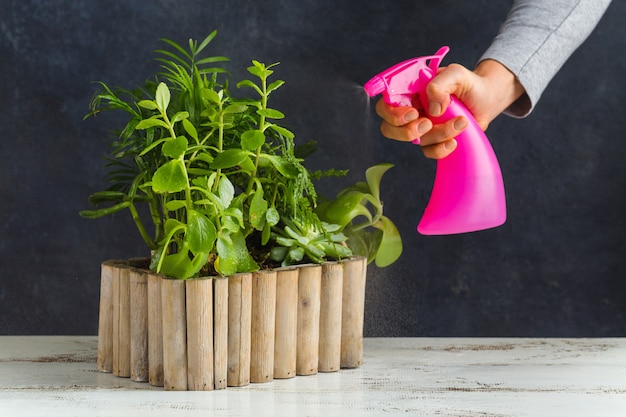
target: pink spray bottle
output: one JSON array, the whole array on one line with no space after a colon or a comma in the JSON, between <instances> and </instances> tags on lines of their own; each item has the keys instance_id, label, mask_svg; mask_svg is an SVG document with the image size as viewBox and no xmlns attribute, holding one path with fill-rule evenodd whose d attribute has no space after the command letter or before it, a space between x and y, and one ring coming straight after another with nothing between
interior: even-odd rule
<instances>
[{"instance_id":1,"label":"pink spray bottle","mask_svg":"<svg viewBox=\"0 0 626 417\"><path fill-rule=\"evenodd\" d=\"M442 235L463 233L488 229L502 225L506 219L506 208L504 186L501 171L494 152L487 138L468 109L452 95L450 104L444 114L438 117L428 117L436 125L460 115L466 116L469 125L456 137L457 147L450 155L437 161L436 173L431 196L417 229L419 233L426 235ZM385 102L392 105L415 106L416 102L421 104L424 109L428 109L426 86L435 75L442 59L450 49L443 46L435 55L415 58L399 63L375 76L365 84L364 89L371 98L382 93Z\"/></svg>"}]
</instances>

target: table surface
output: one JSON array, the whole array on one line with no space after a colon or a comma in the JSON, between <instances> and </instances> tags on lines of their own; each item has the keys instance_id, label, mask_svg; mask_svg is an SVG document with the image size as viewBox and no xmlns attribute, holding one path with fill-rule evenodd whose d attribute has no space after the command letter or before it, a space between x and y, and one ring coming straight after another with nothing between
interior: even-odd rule
<instances>
[{"instance_id":1,"label":"table surface","mask_svg":"<svg viewBox=\"0 0 626 417\"><path fill-rule=\"evenodd\" d=\"M626 338L588 339L402 338L365 338L364 364L361 368L294 378L210 392L172 392L96 371L97 338L89 336L1 336L0 341L0 416L148 416L152 417L191 416L325 416L452 416L456 417L491 416L539 416L543 417L574 416L626 416Z\"/></svg>"}]
</instances>

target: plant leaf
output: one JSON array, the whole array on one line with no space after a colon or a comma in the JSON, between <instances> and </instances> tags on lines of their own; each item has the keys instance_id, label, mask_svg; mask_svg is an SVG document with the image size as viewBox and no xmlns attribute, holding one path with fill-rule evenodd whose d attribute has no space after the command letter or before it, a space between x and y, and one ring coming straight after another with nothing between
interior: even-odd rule
<instances>
[{"instance_id":1,"label":"plant leaf","mask_svg":"<svg viewBox=\"0 0 626 417\"><path fill-rule=\"evenodd\" d=\"M283 266L285 266L300 262L303 258L305 253L305 249L301 247L296 247L290 249L286 258L283 262Z\"/></svg>"},{"instance_id":2,"label":"plant leaf","mask_svg":"<svg viewBox=\"0 0 626 417\"><path fill-rule=\"evenodd\" d=\"M161 193L171 193L181 191L187 186L187 177L185 168L183 162L179 158L168 162L159 168L155 173L152 179L152 188L154 192Z\"/></svg>"},{"instance_id":3,"label":"plant leaf","mask_svg":"<svg viewBox=\"0 0 626 417\"><path fill-rule=\"evenodd\" d=\"M395 262L401 255L403 248L400 234L396 226L389 218L382 216L379 221L372 225L383 232L381 241L375 259L375 264L379 267L385 267Z\"/></svg>"},{"instance_id":4,"label":"plant leaf","mask_svg":"<svg viewBox=\"0 0 626 417\"><path fill-rule=\"evenodd\" d=\"M272 124L268 126L268 127L283 136L289 139L293 139L295 136L295 134L289 130L283 127L273 124Z\"/></svg>"},{"instance_id":5,"label":"plant leaf","mask_svg":"<svg viewBox=\"0 0 626 417\"><path fill-rule=\"evenodd\" d=\"M130 202L124 202L117 204L107 208L98 209L90 210L83 210L79 212L79 215L85 218L93 219L101 217L118 212L130 206Z\"/></svg>"},{"instance_id":6,"label":"plant leaf","mask_svg":"<svg viewBox=\"0 0 626 417\"><path fill-rule=\"evenodd\" d=\"M347 244L354 255L363 256L367 258L367 262L370 263L374 260L381 243L383 232L377 229L370 230L362 229L358 231L354 231L351 229L346 229L345 232L348 237Z\"/></svg>"},{"instance_id":7,"label":"plant leaf","mask_svg":"<svg viewBox=\"0 0 626 417\"><path fill-rule=\"evenodd\" d=\"M317 244L322 247L326 257L332 257L338 259L346 258L352 255L353 251L350 248L338 243L333 243L322 241Z\"/></svg>"},{"instance_id":8,"label":"plant leaf","mask_svg":"<svg viewBox=\"0 0 626 417\"><path fill-rule=\"evenodd\" d=\"M156 103L152 100L142 100L137 103L140 107L141 107L148 110L155 110L158 108L157 107Z\"/></svg>"},{"instance_id":9,"label":"plant leaf","mask_svg":"<svg viewBox=\"0 0 626 417\"><path fill-rule=\"evenodd\" d=\"M186 206L186 202L183 200L171 200L167 202L165 206L168 211L175 211L180 209Z\"/></svg>"},{"instance_id":10,"label":"plant leaf","mask_svg":"<svg viewBox=\"0 0 626 417\"><path fill-rule=\"evenodd\" d=\"M142 156L146 154L153 149L170 138L165 138L155 141L143 149L139 156Z\"/></svg>"},{"instance_id":11,"label":"plant leaf","mask_svg":"<svg viewBox=\"0 0 626 417\"><path fill-rule=\"evenodd\" d=\"M189 277L193 268L191 261L188 255L188 251L184 250L173 254L168 254L162 259L160 268L158 272L172 278L185 279Z\"/></svg>"},{"instance_id":12,"label":"plant leaf","mask_svg":"<svg viewBox=\"0 0 626 417\"><path fill-rule=\"evenodd\" d=\"M234 197L235 192L234 187L231 181L226 176L222 176L219 182L218 189L219 196L222 203L225 208L229 207Z\"/></svg>"},{"instance_id":13,"label":"plant leaf","mask_svg":"<svg viewBox=\"0 0 626 417\"><path fill-rule=\"evenodd\" d=\"M201 153L197 155L196 154L195 160L199 160L207 163L210 164L212 163L214 159L210 154L206 153Z\"/></svg>"},{"instance_id":14,"label":"plant leaf","mask_svg":"<svg viewBox=\"0 0 626 417\"><path fill-rule=\"evenodd\" d=\"M153 116L152 118L146 119L141 120L135 127L135 129L140 130L144 130L153 127L159 127L168 128L168 125L162 120L157 117L161 116Z\"/></svg>"},{"instance_id":15,"label":"plant leaf","mask_svg":"<svg viewBox=\"0 0 626 417\"><path fill-rule=\"evenodd\" d=\"M260 95L262 95L262 92L260 88L253 82L249 80L243 80L239 82L235 85L239 88L244 87L249 87L254 89Z\"/></svg>"},{"instance_id":16,"label":"plant leaf","mask_svg":"<svg viewBox=\"0 0 626 417\"><path fill-rule=\"evenodd\" d=\"M211 164L211 169L221 169L230 168L236 166L240 164L245 160L248 155L247 151L240 149L227 149L217 155Z\"/></svg>"},{"instance_id":17,"label":"plant leaf","mask_svg":"<svg viewBox=\"0 0 626 417\"><path fill-rule=\"evenodd\" d=\"M93 194L89 196L88 201L92 204L96 205L105 202L115 201L119 202L125 198L126 194L119 191L101 191Z\"/></svg>"},{"instance_id":18,"label":"plant leaf","mask_svg":"<svg viewBox=\"0 0 626 417\"><path fill-rule=\"evenodd\" d=\"M190 137L194 139L197 144L198 140L198 134L196 128L187 118L182 121L183 127L185 131Z\"/></svg>"},{"instance_id":19,"label":"plant leaf","mask_svg":"<svg viewBox=\"0 0 626 417\"><path fill-rule=\"evenodd\" d=\"M173 41L169 39L165 38L161 38L160 40L168 44L176 49L185 57L189 60L192 60L192 56L183 48L180 45Z\"/></svg>"},{"instance_id":20,"label":"plant leaf","mask_svg":"<svg viewBox=\"0 0 626 417\"><path fill-rule=\"evenodd\" d=\"M167 255L163 258L159 272L170 277L180 279L185 279L195 276L206 262L208 256L208 252L200 252L194 256L193 261L189 256L189 248L187 242L184 242L179 252Z\"/></svg>"},{"instance_id":21,"label":"plant leaf","mask_svg":"<svg viewBox=\"0 0 626 417\"><path fill-rule=\"evenodd\" d=\"M213 90L208 88L204 88L201 93L203 98L204 98L215 104L219 104L221 101L221 97L217 92Z\"/></svg>"},{"instance_id":22,"label":"plant leaf","mask_svg":"<svg viewBox=\"0 0 626 417\"><path fill-rule=\"evenodd\" d=\"M390 169L394 165L390 164L379 164L366 169L366 179L370 189L371 194L375 197L376 200L380 201L380 185L382 177L386 171Z\"/></svg>"},{"instance_id":23,"label":"plant leaf","mask_svg":"<svg viewBox=\"0 0 626 417\"><path fill-rule=\"evenodd\" d=\"M168 240L171 240L176 233L176 232L180 233L186 229L186 225L180 221L173 218L168 218L165 223L164 228L164 232Z\"/></svg>"},{"instance_id":24,"label":"plant leaf","mask_svg":"<svg viewBox=\"0 0 626 417\"><path fill-rule=\"evenodd\" d=\"M277 80L273 82L267 87L267 93L269 93L277 89L282 86L285 82L282 80Z\"/></svg>"},{"instance_id":25,"label":"plant leaf","mask_svg":"<svg viewBox=\"0 0 626 417\"><path fill-rule=\"evenodd\" d=\"M246 245L245 239L241 233L226 234L220 233L217 240L217 250L219 257L219 273L227 276L242 272L251 272L259 269L258 265L251 256Z\"/></svg>"},{"instance_id":26,"label":"plant leaf","mask_svg":"<svg viewBox=\"0 0 626 417\"><path fill-rule=\"evenodd\" d=\"M221 56L213 56L205 58L196 61L196 65L199 66L209 63L222 62L230 61L227 57ZM206 73L221 72L228 72L224 69L215 67L216 68L202 68L197 71L202 74Z\"/></svg>"},{"instance_id":27,"label":"plant leaf","mask_svg":"<svg viewBox=\"0 0 626 417\"><path fill-rule=\"evenodd\" d=\"M234 217L229 215L226 215L221 217L221 225L222 231L227 231L231 233L236 233L240 231L241 229L240 223L237 218Z\"/></svg>"},{"instance_id":28,"label":"plant leaf","mask_svg":"<svg viewBox=\"0 0 626 417\"><path fill-rule=\"evenodd\" d=\"M286 257L288 253L289 249L289 248L284 246L274 246L270 251L270 258L275 261L280 262L282 262Z\"/></svg>"},{"instance_id":29,"label":"plant leaf","mask_svg":"<svg viewBox=\"0 0 626 417\"><path fill-rule=\"evenodd\" d=\"M171 122L172 125L177 122L183 120L185 120L189 118L189 112L185 111L179 111L172 117Z\"/></svg>"},{"instance_id":30,"label":"plant leaf","mask_svg":"<svg viewBox=\"0 0 626 417\"><path fill-rule=\"evenodd\" d=\"M263 108L265 109L260 109L256 112L260 115L270 119L282 119L286 116L280 111L275 109L267 108Z\"/></svg>"},{"instance_id":31,"label":"plant leaf","mask_svg":"<svg viewBox=\"0 0 626 417\"><path fill-rule=\"evenodd\" d=\"M285 247L290 247L296 245L297 241L294 239L288 238L281 236L276 236L275 239L278 244Z\"/></svg>"},{"instance_id":32,"label":"plant leaf","mask_svg":"<svg viewBox=\"0 0 626 417\"><path fill-rule=\"evenodd\" d=\"M288 178L296 178L299 172L296 166L290 161L277 155L262 154L261 157L270 161L273 166L284 176Z\"/></svg>"},{"instance_id":33,"label":"plant leaf","mask_svg":"<svg viewBox=\"0 0 626 417\"><path fill-rule=\"evenodd\" d=\"M213 30L200 44L195 51L196 54L198 54L215 38L217 34L217 30Z\"/></svg>"},{"instance_id":34,"label":"plant leaf","mask_svg":"<svg viewBox=\"0 0 626 417\"><path fill-rule=\"evenodd\" d=\"M187 229L185 235L185 240L188 242L190 251L195 254L202 253L209 253L212 249L215 243L217 236L217 231L212 221L208 218L195 210L190 210L188 213Z\"/></svg>"},{"instance_id":35,"label":"plant leaf","mask_svg":"<svg viewBox=\"0 0 626 417\"><path fill-rule=\"evenodd\" d=\"M248 150L250 151L255 150L261 146L265 141L265 135L259 130L248 130L241 135L241 145L244 150Z\"/></svg>"},{"instance_id":36,"label":"plant leaf","mask_svg":"<svg viewBox=\"0 0 626 417\"><path fill-rule=\"evenodd\" d=\"M178 138L168 140L163 144L162 149L163 154L173 159L177 159L184 155L185 151L187 150L188 144L186 137L182 136L176 137Z\"/></svg>"},{"instance_id":37,"label":"plant leaf","mask_svg":"<svg viewBox=\"0 0 626 417\"><path fill-rule=\"evenodd\" d=\"M367 208L360 204L367 194L356 191L350 191L342 194L329 204L320 205L318 209L323 210L318 213L321 219L330 223L335 223L344 226L351 222L357 216L362 215L366 217L371 221L371 214Z\"/></svg>"},{"instance_id":38,"label":"plant leaf","mask_svg":"<svg viewBox=\"0 0 626 417\"><path fill-rule=\"evenodd\" d=\"M256 230L262 231L265 225L266 217L266 213L268 209L268 204L263 195L263 191L262 187L258 186L254 194L250 203L250 207L249 214L250 222Z\"/></svg>"},{"instance_id":39,"label":"plant leaf","mask_svg":"<svg viewBox=\"0 0 626 417\"><path fill-rule=\"evenodd\" d=\"M155 101L160 111L164 113L167 109L169 105L171 96L170 91L167 85L163 82L160 82L157 88L155 97Z\"/></svg>"},{"instance_id":40,"label":"plant leaf","mask_svg":"<svg viewBox=\"0 0 626 417\"><path fill-rule=\"evenodd\" d=\"M269 207L266 212L266 221L270 226L274 226L279 223L280 217L280 216L278 212L275 207Z\"/></svg>"},{"instance_id":41,"label":"plant leaf","mask_svg":"<svg viewBox=\"0 0 626 417\"><path fill-rule=\"evenodd\" d=\"M266 221L265 225L262 231L261 244L264 246L268 243L271 236L271 228L270 224Z\"/></svg>"},{"instance_id":42,"label":"plant leaf","mask_svg":"<svg viewBox=\"0 0 626 417\"><path fill-rule=\"evenodd\" d=\"M253 60L253 66L249 66L247 69L249 73L256 76L261 79L266 78L268 74L265 73L265 70L264 65L259 62L255 60Z\"/></svg>"},{"instance_id":43,"label":"plant leaf","mask_svg":"<svg viewBox=\"0 0 626 417\"><path fill-rule=\"evenodd\" d=\"M247 108L247 106L243 104L234 103L236 104L231 104L226 107L223 111L224 114L236 114L244 112Z\"/></svg>"}]
</instances>

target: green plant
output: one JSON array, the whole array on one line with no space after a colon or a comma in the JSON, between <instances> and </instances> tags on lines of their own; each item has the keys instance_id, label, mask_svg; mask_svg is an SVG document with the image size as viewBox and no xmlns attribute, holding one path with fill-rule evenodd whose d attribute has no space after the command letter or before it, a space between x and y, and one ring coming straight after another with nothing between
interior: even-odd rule
<instances>
[{"instance_id":1,"label":"green plant","mask_svg":"<svg viewBox=\"0 0 626 417\"><path fill-rule=\"evenodd\" d=\"M295 219L283 219L283 228L277 228L273 235L278 246L274 247L271 252L271 258L284 266L302 262L305 258L317 263L322 263L326 257L339 258L344 258L352 255L352 251L346 244L347 237L340 231L341 227L336 224L301 222Z\"/></svg>"},{"instance_id":2,"label":"green plant","mask_svg":"<svg viewBox=\"0 0 626 417\"><path fill-rule=\"evenodd\" d=\"M293 132L278 124L285 114L268 105L271 94L285 83L281 80L270 80L277 64L267 65L254 60L247 71L254 77L237 82L236 88L252 93L250 97L236 98L231 94L228 73L216 64L228 61L224 56L200 57L216 35L215 31L199 43L191 39L187 49L170 40L163 39L169 48L157 50L162 70L142 87L134 90L114 89L101 82L102 91L92 99L90 116L105 110L123 110L130 118L119 132L107 158L109 189L95 193L88 200L99 208L79 212L84 217L95 218L128 209L140 234L152 252L151 268L166 275L183 278L216 273L224 275L253 271L270 262L288 264L306 259L320 263L326 258L341 258L353 254L346 244L347 237L361 230L346 223L322 222L316 213L317 195L310 174L297 154ZM154 230L150 232L137 208L137 204L146 204ZM377 226L381 216L376 214L372 219Z\"/></svg>"},{"instance_id":3,"label":"green plant","mask_svg":"<svg viewBox=\"0 0 626 417\"><path fill-rule=\"evenodd\" d=\"M388 266L397 260L402 251L402 243L400 235L394 223L387 217L383 215L383 204L380 198L380 183L385 172L393 166L390 164L379 164L366 169L366 182L359 182L339 192L335 199L320 204L316 211L320 218L330 223L337 224L347 238L352 252L357 255L366 256L369 262L375 261L376 265L380 267Z\"/></svg>"}]
</instances>

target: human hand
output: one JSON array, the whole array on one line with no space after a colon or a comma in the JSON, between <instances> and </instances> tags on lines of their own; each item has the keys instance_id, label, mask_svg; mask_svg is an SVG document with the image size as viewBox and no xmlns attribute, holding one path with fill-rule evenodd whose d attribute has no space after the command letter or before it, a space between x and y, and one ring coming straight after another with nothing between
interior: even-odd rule
<instances>
[{"instance_id":1,"label":"human hand","mask_svg":"<svg viewBox=\"0 0 626 417\"><path fill-rule=\"evenodd\" d=\"M450 154L457 146L455 138L467 125L467 120L461 115L444 123L435 125L428 119L427 114L437 117L445 112L450 103L450 95L455 95L468 109L474 116L479 126L485 131L490 122L522 95L525 91L513 74L505 67L496 61L486 60L480 63L475 70L471 71L460 65L454 64L441 68L427 87L427 94L429 106L428 112L418 106L418 108L402 106L395 107L379 100L376 106L377 114L383 119L380 129L382 134L388 138L403 141L412 141L419 138L424 155L429 158L440 159Z\"/></svg>"}]
</instances>

